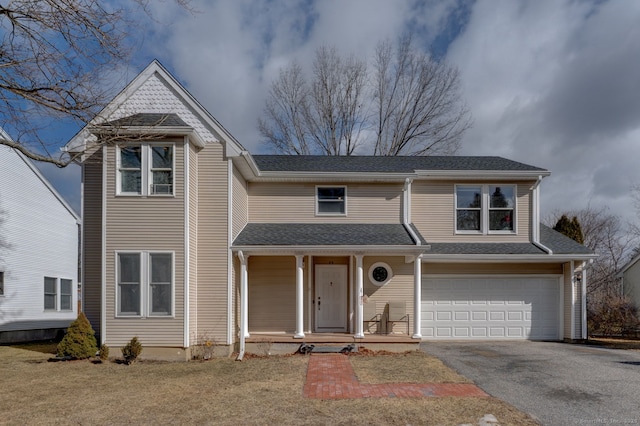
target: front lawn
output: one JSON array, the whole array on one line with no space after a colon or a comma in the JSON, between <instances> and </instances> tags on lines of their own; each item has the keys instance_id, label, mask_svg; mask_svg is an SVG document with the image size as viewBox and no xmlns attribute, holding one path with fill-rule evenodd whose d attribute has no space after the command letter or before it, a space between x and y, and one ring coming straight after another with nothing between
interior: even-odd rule
<instances>
[{"instance_id":1,"label":"front lawn","mask_svg":"<svg viewBox=\"0 0 640 426\"><path fill-rule=\"evenodd\" d=\"M412 399L394 398L327 401L306 399L302 396L308 357L299 355L286 357L248 358L241 362L228 359L183 363L139 362L129 366L113 362L95 364L90 361L46 362L51 355L29 349L0 346L0 378L3 396L0 400L1 424L218 424L226 425L249 424L370 425L475 424L486 414L494 414L502 424L536 424L533 420L509 405L494 398L422 398ZM349 358L360 381L366 383L398 382L415 381L467 381L433 358L423 353Z\"/></svg>"}]
</instances>

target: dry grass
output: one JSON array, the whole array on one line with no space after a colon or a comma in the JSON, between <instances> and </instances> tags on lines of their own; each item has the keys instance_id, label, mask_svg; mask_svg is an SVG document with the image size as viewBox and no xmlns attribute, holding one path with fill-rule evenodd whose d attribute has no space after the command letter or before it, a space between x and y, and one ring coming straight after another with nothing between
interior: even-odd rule
<instances>
[{"instance_id":1,"label":"dry grass","mask_svg":"<svg viewBox=\"0 0 640 426\"><path fill-rule=\"evenodd\" d=\"M303 399L302 394L308 358L303 356L254 358L239 362L228 359L216 359L205 362L176 363L140 362L130 366L114 363L93 364L89 361L49 363L50 354L9 347L0 347L0 374L3 396L0 400L1 424L219 424L226 425L249 424L370 425L443 424L477 423L482 416L489 413L494 414L502 424L536 424L533 420L507 404L493 398L429 398L407 399L396 398L326 401ZM393 377L400 381L409 376L432 377L446 377L444 372L424 373L424 369L449 370L441 364L433 362L425 355L350 358L360 375L370 382L381 382Z\"/></svg>"},{"instance_id":2,"label":"dry grass","mask_svg":"<svg viewBox=\"0 0 640 426\"><path fill-rule=\"evenodd\" d=\"M586 344L601 346L614 349L635 350L640 350L640 340L636 339L610 338L589 338Z\"/></svg>"},{"instance_id":3,"label":"dry grass","mask_svg":"<svg viewBox=\"0 0 640 426\"><path fill-rule=\"evenodd\" d=\"M447 367L438 359L419 351L414 351L396 355L360 356L351 356L350 360L359 381L365 383L471 383L471 381Z\"/></svg>"}]
</instances>

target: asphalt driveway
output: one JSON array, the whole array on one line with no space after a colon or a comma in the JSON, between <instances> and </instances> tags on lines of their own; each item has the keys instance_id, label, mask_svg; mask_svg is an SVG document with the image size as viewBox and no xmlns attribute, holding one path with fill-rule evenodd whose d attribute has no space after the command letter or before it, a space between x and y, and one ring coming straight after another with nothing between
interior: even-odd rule
<instances>
[{"instance_id":1,"label":"asphalt driveway","mask_svg":"<svg viewBox=\"0 0 640 426\"><path fill-rule=\"evenodd\" d=\"M420 347L426 352L439 358L447 365L473 381L486 392L513 405L536 418L544 425L640 425L640 351L605 349L586 345L525 341L521 342L486 342L470 343L455 342L445 343L423 342Z\"/></svg>"}]
</instances>

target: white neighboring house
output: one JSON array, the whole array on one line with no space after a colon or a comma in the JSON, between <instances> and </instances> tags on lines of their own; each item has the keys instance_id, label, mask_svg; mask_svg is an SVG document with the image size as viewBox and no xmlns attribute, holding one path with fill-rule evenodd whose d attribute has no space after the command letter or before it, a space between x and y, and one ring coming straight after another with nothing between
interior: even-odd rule
<instances>
[{"instance_id":1,"label":"white neighboring house","mask_svg":"<svg viewBox=\"0 0 640 426\"><path fill-rule=\"evenodd\" d=\"M0 145L0 343L48 339L54 337L78 316L78 233L80 218L56 191L29 159L17 151L4 145ZM0 128L0 137L8 138L7 134Z\"/></svg>"}]
</instances>

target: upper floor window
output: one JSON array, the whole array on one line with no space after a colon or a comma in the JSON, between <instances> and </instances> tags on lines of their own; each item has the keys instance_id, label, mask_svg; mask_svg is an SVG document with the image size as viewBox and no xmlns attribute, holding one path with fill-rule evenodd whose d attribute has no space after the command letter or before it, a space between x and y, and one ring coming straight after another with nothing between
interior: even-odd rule
<instances>
[{"instance_id":1,"label":"upper floor window","mask_svg":"<svg viewBox=\"0 0 640 426\"><path fill-rule=\"evenodd\" d=\"M72 311L73 309L72 303L73 299L73 287L72 280L68 279L60 279L52 277L44 277L44 310L65 311Z\"/></svg>"},{"instance_id":2,"label":"upper floor window","mask_svg":"<svg viewBox=\"0 0 640 426\"><path fill-rule=\"evenodd\" d=\"M346 186L332 187L318 187L316 187L316 213L319 215L346 215Z\"/></svg>"},{"instance_id":3,"label":"upper floor window","mask_svg":"<svg viewBox=\"0 0 640 426\"><path fill-rule=\"evenodd\" d=\"M134 252L132 253L117 253L117 316L171 316L173 312L173 253Z\"/></svg>"},{"instance_id":4,"label":"upper floor window","mask_svg":"<svg viewBox=\"0 0 640 426\"><path fill-rule=\"evenodd\" d=\"M487 233L504 231L509 232L515 232L516 185L457 185L455 193L456 199L456 232Z\"/></svg>"},{"instance_id":5,"label":"upper floor window","mask_svg":"<svg viewBox=\"0 0 640 426\"><path fill-rule=\"evenodd\" d=\"M122 146L118 147L118 179L117 190L119 195L173 195L174 166L174 144L143 143L142 144Z\"/></svg>"}]
</instances>

